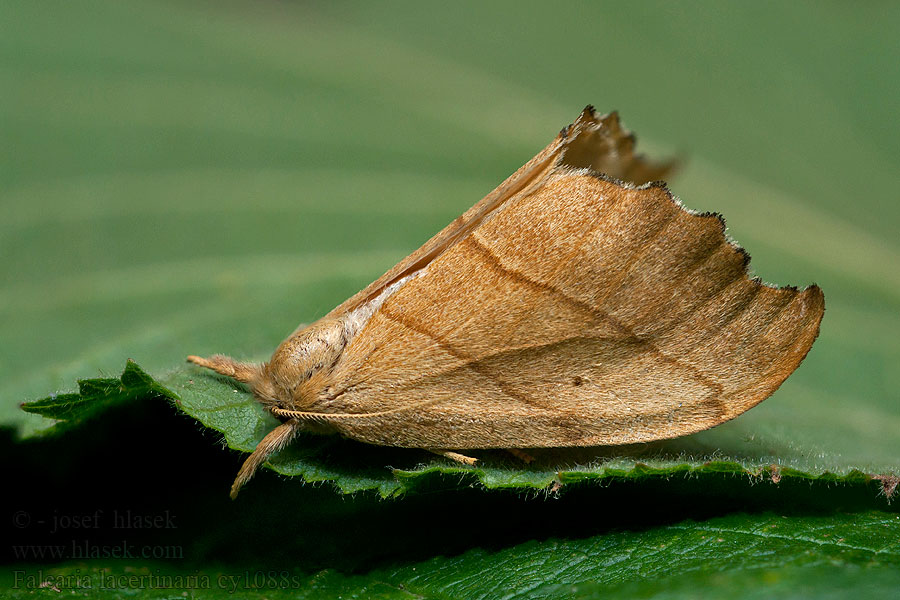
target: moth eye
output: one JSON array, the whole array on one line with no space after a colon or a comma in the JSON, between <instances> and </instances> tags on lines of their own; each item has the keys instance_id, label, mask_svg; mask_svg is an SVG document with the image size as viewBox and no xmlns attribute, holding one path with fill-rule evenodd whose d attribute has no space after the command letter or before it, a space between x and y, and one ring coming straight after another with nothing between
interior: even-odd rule
<instances>
[{"instance_id":1,"label":"moth eye","mask_svg":"<svg viewBox=\"0 0 900 600\"><path fill-rule=\"evenodd\" d=\"M584 383L584 379L580 376L575 376L572 380L572 385L577 387L582 385Z\"/></svg>"}]
</instances>

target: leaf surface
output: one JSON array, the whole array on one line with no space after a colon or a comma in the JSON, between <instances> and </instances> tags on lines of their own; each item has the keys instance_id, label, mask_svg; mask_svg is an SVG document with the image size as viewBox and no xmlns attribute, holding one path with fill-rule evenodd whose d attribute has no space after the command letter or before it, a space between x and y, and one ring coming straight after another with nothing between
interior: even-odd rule
<instances>
[{"instance_id":1,"label":"leaf surface","mask_svg":"<svg viewBox=\"0 0 900 600\"><path fill-rule=\"evenodd\" d=\"M310 575L290 569L263 569L241 573L224 570L182 570L177 568L117 565L113 568L82 564L41 570L46 580L69 574L88 577L93 588L101 588L104 580L129 582L128 576L142 576L123 586L137 598L153 598L167 582L169 593L192 589L195 598L228 597L230 585L242 591L264 590L269 598L466 598L473 599L600 598L612 595L642 598L694 598L700 588L716 595L760 598L776 596L789 598L842 597L850 591L863 592L888 599L900 580L900 515L874 512L851 515L790 518L769 514L756 515L736 514L699 523L688 521L646 531L626 531L582 539L533 541L496 551L475 549L453 557L438 556L429 560L373 570L363 575L347 575L330 569ZM91 597L115 598L123 589L102 589Z\"/></svg>"}]
</instances>

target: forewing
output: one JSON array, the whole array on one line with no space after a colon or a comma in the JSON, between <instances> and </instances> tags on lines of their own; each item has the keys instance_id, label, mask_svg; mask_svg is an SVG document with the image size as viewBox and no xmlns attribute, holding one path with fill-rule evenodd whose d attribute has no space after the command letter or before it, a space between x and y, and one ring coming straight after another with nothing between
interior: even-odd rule
<instances>
[{"instance_id":1,"label":"forewing","mask_svg":"<svg viewBox=\"0 0 900 600\"><path fill-rule=\"evenodd\" d=\"M745 253L727 241L719 216L688 213L661 185L634 188L589 172L555 168L536 191L514 197L445 251L383 304L348 348L335 374L335 395L318 411L359 414L332 422L344 434L365 442L410 447L456 448L573 446L628 443L674 437L708 428L736 416L766 398L799 364L815 339L824 309L823 293L815 286L802 290L769 287L747 275Z\"/></svg>"},{"instance_id":2,"label":"forewing","mask_svg":"<svg viewBox=\"0 0 900 600\"><path fill-rule=\"evenodd\" d=\"M640 184L661 179L673 168L673 162L659 163L651 162L635 152L635 136L622 127L617 113L599 115L588 105L574 123L564 128L548 146L481 200L437 234L375 281L330 312L329 317L340 316L374 299L391 284L423 268L478 227L496 210L512 199L531 193L545 184L548 177L560 167L575 168L588 168L631 183Z\"/></svg>"}]
</instances>

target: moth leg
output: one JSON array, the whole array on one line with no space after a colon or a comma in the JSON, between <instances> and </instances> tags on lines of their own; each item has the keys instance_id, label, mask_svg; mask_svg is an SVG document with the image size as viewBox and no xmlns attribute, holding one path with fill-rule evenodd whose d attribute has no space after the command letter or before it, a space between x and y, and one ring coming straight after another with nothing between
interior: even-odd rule
<instances>
[{"instance_id":1,"label":"moth leg","mask_svg":"<svg viewBox=\"0 0 900 600\"><path fill-rule=\"evenodd\" d=\"M266 435L259 443L254 451L244 462L231 488L230 495L232 499L236 498L241 487L249 481L261 465L273 454L286 446L302 426L300 420L292 419L281 424Z\"/></svg>"},{"instance_id":2,"label":"moth leg","mask_svg":"<svg viewBox=\"0 0 900 600\"><path fill-rule=\"evenodd\" d=\"M432 449L428 449L428 451L445 457L457 462L468 465L474 465L478 459L474 458L455 452L443 450Z\"/></svg>"},{"instance_id":3,"label":"moth leg","mask_svg":"<svg viewBox=\"0 0 900 600\"><path fill-rule=\"evenodd\" d=\"M507 448L506 451L515 457L527 464L529 464L535 460L532 455L520 449L514 448Z\"/></svg>"}]
</instances>

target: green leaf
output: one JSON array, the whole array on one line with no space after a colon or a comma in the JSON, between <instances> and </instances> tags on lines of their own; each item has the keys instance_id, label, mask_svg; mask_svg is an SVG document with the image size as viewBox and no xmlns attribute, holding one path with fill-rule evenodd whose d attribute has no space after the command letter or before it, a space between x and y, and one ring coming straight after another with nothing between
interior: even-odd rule
<instances>
[{"instance_id":1,"label":"green leaf","mask_svg":"<svg viewBox=\"0 0 900 600\"><path fill-rule=\"evenodd\" d=\"M304 435L268 463L279 474L299 477L306 482L330 482L344 494L376 489L383 498L398 495L430 484L433 477L455 478L464 487L474 479L487 488L531 489L558 492L567 485L623 479L666 478L673 476L734 475L756 480L802 479L864 484L875 478L886 496L894 494L897 478L887 473L865 473L849 467L832 466L832 470L819 470L806 449L783 448L774 453L771 442L762 443L751 433L741 434L733 423L711 432L704 432L686 438L636 446L609 448L534 450L535 460L529 466L499 451L472 452L481 459L473 468L417 450L374 447L332 436ZM78 423L123 400L160 396L167 397L186 413L223 434L229 447L249 453L278 422L240 385L224 377L209 375L193 367L176 370L163 379L164 386L155 382L134 363L129 360L120 381L108 379L80 381L81 393L52 397L22 406L30 412Z\"/></svg>"},{"instance_id":2,"label":"green leaf","mask_svg":"<svg viewBox=\"0 0 900 600\"><path fill-rule=\"evenodd\" d=\"M53 426L55 430L82 424L107 409L123 403L132 402L143 398L160 396L175 399L174 394L156 382L135 363L129 360L119 379L105 378L79 380L79 392L55 395L36 401L22 404L22 409L26 412L36 414L59 421Z\"/></svg>"},{"instance_id":3,"label":"green leaf","mask_svg":"<svg viewBox=\"0 0 900 600\"><path fill-rule=\"evenodd\" d=\"M420 565L388 571L385 577L392 583L402 583L405 590L425 596L436 594L447 597L489 598L504 594L508 597L567 597L567 586L583 584L612 584L656 578L655 591L666 590L666 574L726 572L737 573L732 591L738 591L746 581L755 577L748 569L772 569L812 565L888 567L900 564L900 520L897 515L873 514L863 516L787 519L770 516L752 517L735 515L700 523L683 523L643 533L623 533L582 540L532 542L495 553L474 551L452 559L436 559ZM577 587L569 597L580 597Z\"/></svg>"},{"instance_id":4,"label":"green leaf","mask_svg":"<svg viewBox=\"0 0 900 600\"><path fill-rule=\"evenodd\" d=\"M662 598L695 598L700 588L716 596L765 597L842 597L850 590L887 598L900 580L900 515L871 512L852 515L788 518L770 514L754 515L738 514L697 522L687 521L646 531L625 531L581 539L532 541L499 550L474 549L454 557L438 556L428 560L374 569L361 576L327 570L311 575L292 569L272 568L246 571L177 569L167 565L135 567L87 563L40 570L45 581L77 582L96 591L94 597L108 598L127 591L137 598L154 597L162 586L174 595L187 589L197 598L226 598L234 585L242 594L257 588L272 598L506 598L515 599L548 598L572 599L609 597ZM26 575L38 573L36 568L23 567L17 577L24 589ZM14 597L24 597L30 590L20 589Z\"/></svg>"}]
</instances>

